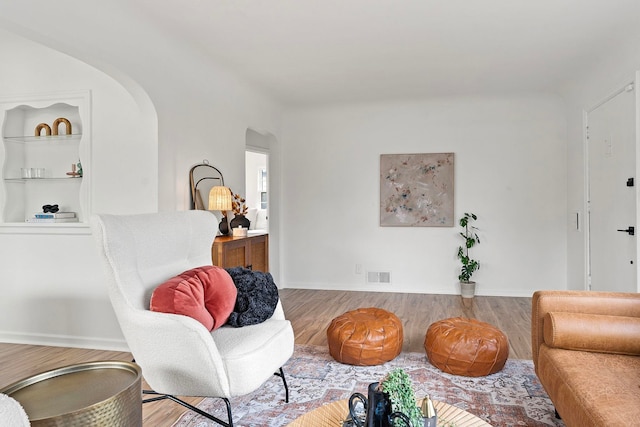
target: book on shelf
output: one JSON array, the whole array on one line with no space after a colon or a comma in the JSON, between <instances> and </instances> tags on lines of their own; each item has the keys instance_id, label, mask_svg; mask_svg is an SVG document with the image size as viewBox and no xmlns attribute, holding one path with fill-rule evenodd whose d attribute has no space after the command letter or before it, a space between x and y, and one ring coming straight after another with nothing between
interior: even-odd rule
<instances>
[{"instance_id":1,"label":"book on shelf","mask_svg":"<svg viewBox=\"0 0 640 427\"><path fill-rule=\"evenodd\" d=\"M74 217L72 218L37 218L33 217L35 218L28 218L25 222L32 223L60 223L79 222L79 219Z\"/></svg>"},{"instance_id":2,"label":"book on shelf","mask_svg":"<svg viewBox=\"0 0 640 427\"><path fill-rule=\"evenodd\" d=\"M73 212L64 212L48 213L38 212L34 214L34 218L75 218L77 213Z\"/></svg>"}]
</instances>

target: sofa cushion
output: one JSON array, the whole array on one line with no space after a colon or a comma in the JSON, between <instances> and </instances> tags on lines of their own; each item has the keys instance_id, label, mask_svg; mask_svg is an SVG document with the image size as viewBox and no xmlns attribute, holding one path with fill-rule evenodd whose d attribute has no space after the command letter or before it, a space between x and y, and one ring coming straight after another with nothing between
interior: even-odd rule
<instances>
[{"instance_id":1,"label":"sofa cushion","mask_svg":"<svg viewBox=\"0 0 640 427\"><path fill-rule=\"evenodd\" d=\"M544 341L549 347L576 350L629 355L640 355L640 318L630 317L560 312L550 312L545 315L544 322Z\"/></svg>"},{"instance_id":2,"label":"sofa cushion","mask_svg":"<svg viewBox=\"0 0 640 427\"><path fill-rule=\"evenodd\" d=\"M567 426L591 427L640 425L640 394L638 386L640 382L640 358L635 356L579 351L551 348L543 344L540 348L539 360L537 373L547 393Z\"/></svg>"},{"instance_id":3,"label":"sofa cushion","mask_svg":"<svg viewBox=\"0 0 640 427\"><path fill-rule=\"evenodd\" d=\"M214 266L202 266L184 272L168 280L156 288L151 296L150 309L157 312L185 315L193 318L201 323L210 331L219 327L226 323L235 306L237 290L229 274L222 268Z\"/></svg>"}]
</instances>

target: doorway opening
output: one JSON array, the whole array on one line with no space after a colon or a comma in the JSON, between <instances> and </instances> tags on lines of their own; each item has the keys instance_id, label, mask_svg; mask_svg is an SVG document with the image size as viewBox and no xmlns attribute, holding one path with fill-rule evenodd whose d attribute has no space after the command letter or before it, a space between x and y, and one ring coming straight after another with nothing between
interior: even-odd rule
<instances>
[{"instance_id":1,"label":"doorway opening","mask_svg":"<svg viewBox=\"0 0 640 427\"><path fill-rule=\"evenodd\" d=\"M269 161L267 152L246 149L245 154L245 182L246 204L250 211L249 214L251 222L255 221L251 228L257 230L268 231L268 222L269 194L269 184L268 167ZM251 215L254 211L256 215Z\"/></svg>"}]
</instances>

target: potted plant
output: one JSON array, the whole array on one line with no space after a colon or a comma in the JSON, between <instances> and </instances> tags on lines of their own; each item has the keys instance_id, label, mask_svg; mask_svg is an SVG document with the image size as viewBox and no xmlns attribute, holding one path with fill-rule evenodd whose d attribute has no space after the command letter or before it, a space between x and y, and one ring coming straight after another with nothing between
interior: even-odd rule
<instances>
[{"instance_id":1,"label":"potted plant","mask_svg":"<svg viewBox=\"0 0 640 427\"><path fill-rule=\"evenodd\" d=\"M457 257L462 263L460 274L458 278L460 282L461 294L462 298L473 298L475 294L475 282L471 280L472 275L480 268L480 262L469 257L469 250L481 242L477 234L477 229L472 223L478 219L476 215L472 213L466 213L460 218L459 223L464 230L458 234L465 240L464 245L458 248Z\"/></svg>"},{"instance_id":2,"label":"potted plant","mask_svg":"<svg viewBox=\"0 0 640 427\"><path fill-rule=\"evenodd\" d=\"M384 393L388 395L394 412L400 412L406 415L409 419L412 426L423 426L423 416L421 411L417 404L412 382L407 373L402 368L397 368L386 375L384 379L380 382L380 387Z\"/></svg>"},{"instance_id":3,"label":"potted plant","mask_svg":"<svg viewBox=\"0 0 640 427\"><path fill-rule=\"evenodd\" d=\"M369 384L367 397L359 393L352 394L349 400L349 411L351 419L354 425L360 427L368 427L381 425L385 426L389 425L411 427L437 427L437 415L432 402L428 396L422 400L422 408L418 407L411 379L407 373L401 368L397 368L387 374L381 381ZM360 401L364 405L366 414L356 411L356 401Z\"/></svg>"}]
</instances>

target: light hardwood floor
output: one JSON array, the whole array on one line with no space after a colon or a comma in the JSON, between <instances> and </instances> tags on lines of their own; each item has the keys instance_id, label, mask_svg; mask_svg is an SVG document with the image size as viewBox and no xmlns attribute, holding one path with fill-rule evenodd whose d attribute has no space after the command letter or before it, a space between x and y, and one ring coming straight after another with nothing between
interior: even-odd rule
<instances>
[{"instance_id":1,"label":"light hardwood floor","mask_svg":"<svg viewBox=\"0 0 640 427\"><path fill-rule=\"evenodd\" d=\"M380 307L395 313L403 322L405 339L402 351L424 352L423 344L427 327L436 320L459 316L473 318L493 324L504 332L509 337L511 358L531 359L530 312L532 298L487 297L477 297L469 301L453 295L438 295L354 292L283 289L280 293L287 318L292 322L296 344L326 345L326 329L332 319L346 311L362 307ZM131 354L126 352L0 343L0 388L26 377L51 369L76 363L99 360L131 360ZM184 411L183 407L168 401L162 401L143 405L143 421L145 426L162 427L172 425ZM191 403L196 405L202 398L184 398Z\"/></svg>"},{"instance_id":2,"label":"light hardwood floor","mask_svg":"<svg viewBox=\"0 0 640 427\"><path fill-rule=\"evenodd\" d=\"M424 352L424 341L427 327L435 321L451 317L461 317L474 318L495 325L508 336L510 344L510 357L520 359L531 359L531 298L491 297L476 297L472 299L465 299L455 295L412 294L330 291L318 291L287 289L280 291L281 297L287 318L291 321L295 332L296 343L303 344L327 345L326 329L333 318L347 311L362 307L379 307L395 313L403 322L404 332L404 340L403 351Z\"/></svg>"}]
</instances>

